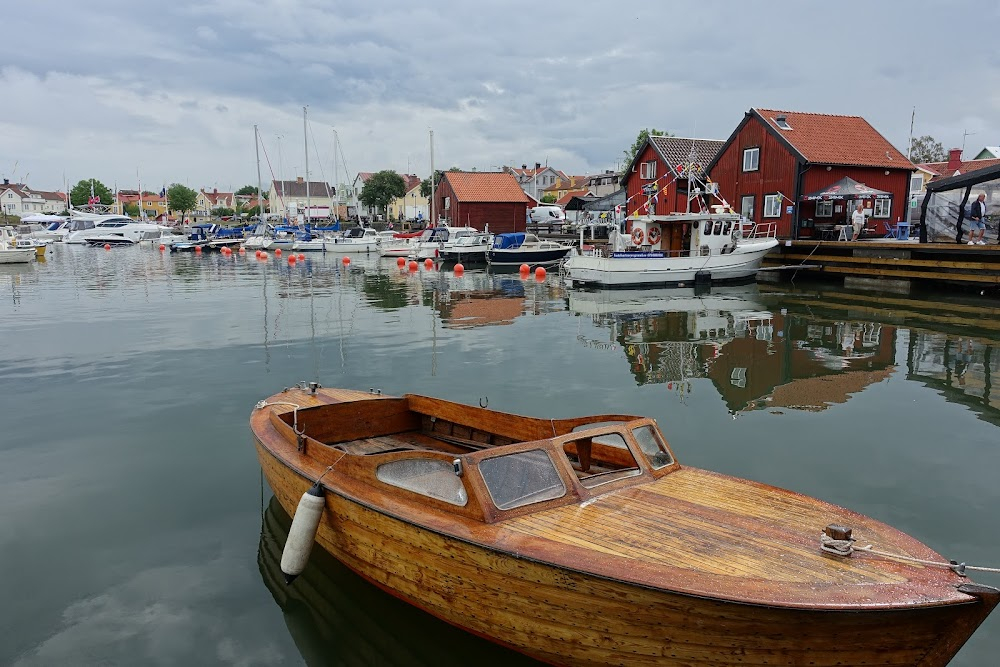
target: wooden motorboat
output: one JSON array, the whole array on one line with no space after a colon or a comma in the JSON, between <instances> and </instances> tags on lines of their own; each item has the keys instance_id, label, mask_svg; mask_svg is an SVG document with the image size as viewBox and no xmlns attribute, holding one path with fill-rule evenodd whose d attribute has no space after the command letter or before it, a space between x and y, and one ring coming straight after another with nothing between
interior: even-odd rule
<instances>
[{"instance_id":1,"label":"wooden motorboat","mask_svg":"<svg viewBox=\"0 0 1000 667\"><path fill-rule=\"evenodd\" d=\"M957 571L916 561L947 562L921 542L876 520L800 494L679 464L653 420L630 415L600 415L569 419L529 418L412 394L399 398L309 385L287 389L259 403L250 420L262 469L279 503L296 518L289 535L306 535L351 569L388 592L455 625L549 663L581 665L632 664L721 665L945 665L1000 600L999 590L973 583ZM850 528L857 545L875 545L880 553L850 547Z\"/></svg>"}]
</instances>

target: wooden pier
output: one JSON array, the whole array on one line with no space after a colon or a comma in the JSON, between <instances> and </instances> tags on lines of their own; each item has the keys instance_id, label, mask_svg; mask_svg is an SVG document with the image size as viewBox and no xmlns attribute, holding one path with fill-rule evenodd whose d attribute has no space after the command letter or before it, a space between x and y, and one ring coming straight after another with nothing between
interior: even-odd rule
<instances>
[{"instance_id":1,"label":"wooden pier","mask_svg":"<svg viewBox=\"0 0 1000 667\"><path fill-rule=\"evenodd\" d=\"M785 240L765 258L764 267L783 267L782 271L764 271L760 275L766 279L787 279L791 276L842 280L845 287L907 293L915 286L956 286L993 290L1000 285L1000 245L972 245L945 243L921 243L905 241L867 241L853 242L806 240Z\"/></svg>"}]
</instances>

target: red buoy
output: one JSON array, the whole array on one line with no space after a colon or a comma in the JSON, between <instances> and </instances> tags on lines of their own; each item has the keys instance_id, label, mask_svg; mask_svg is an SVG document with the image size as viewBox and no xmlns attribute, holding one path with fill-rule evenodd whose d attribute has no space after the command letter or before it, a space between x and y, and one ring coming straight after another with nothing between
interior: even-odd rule
<instances>
[{"instance_id":1,"label":"red buoy","mask_svg":"<svg viewBox=\"0 0 1000 667\"><path fill-rule=\"evenodd\" d=\"M159 247L159 249L161 252L165 251L166 248L165 245L161 244Z\"/></svg>"},{"instance_id":2,"label":"red buoy","mask_svg":"<svg viewBox=\"0 0 1000 667\"><path fill-rule=\"evenodd\" d=\"M519 268L519 272L522 274L526 274L530 272L530 266L526 264L521 264Z\"/></svg>"},{"instance_id":3,"label":"red buoy","mask_svg":"<svg viewBox=\"0 0 1000 667\"><path fill-rule=\"evenodd\" d=\"M282 252L283 251L279 248L276 248L274 252L275 256L281 256Z\"/></svg>"},{"instance_id":4,"label":"red buoy","mask_svg":"<svg viewBox=\"0 0 1000 667\"><path fill-rule=\"evenodd\" d=\"M298 260L300 261L304 261L305 259L305 255L301 253L299 253L297 257Z\"/></svg>"},{"instance_id":5,"label":"red buoy","mask_svg":"<svg viewBox=\"0 0 1000 667\"><path fill-rule=\"evenodd\" d=\"M538 279L544 279L547 273L544 267L538 266L535 271L535 277Z\"/></svg>"},{"instance_id":6,"label":"red buoy","mask_svg":"<svg viewBox=\"0 0 1000 667\"><path fill-rule=\"evenodd\" d=\"M418 269L418 264L415 260L411 260L408 265L408 269L412 272L416 272Z\"/></svg>"},{"instance_id":7,"label":"red buoy","mask_svg":"<svg viewBox=\"0 0 1000 667\"><path fill-rule=\"evenodd\" d=\"M351 261L350 257L345 255L342 259L342 263L346 266L350 264L352 262Z\"/></svg>"},{"instance_id":8,"label":"red buoy","mask_svg":"<svg viewBox=\"0 0 1000 667\"><path fill-rule=\"evenodd\" d=\"M430 258L426 258L424 262L424 264L425 268L430 269L433 267L434 263L432 259Z\"/></svg>"},{"instance_id":9,"label":"red buoy","mask_svg":"<svg viewBox=\"0 0 1000 667\"><path fill-rule=\"evenodd\" d=\"M246 249L241 246L239 249L239 254L243 255L246 254Z\"/></svg>"},{"instance_id":10,"label":"red buoy","mask_svg":"<svg viewBox=\"0 0 1000 667\"><path fill-rule=\"evenodd\" d=\"M110 250L111 248L110 244L105 244L104 247L105 250Z\"/></svg>"},{"instance_id":11,"label":"red buoy","mask_svg":"<svg viewBox=\"0 0 1000 667\"><path fill-rule=\"evenodd\" d=\"M406 260L402 257L398 257L397 260L397 266L401 268L406 264Z\"/></svg>"},{"instance_id":12,"label":"red buoy","mask_svg":"<svg viewBox=\"0 0 1000 667\"><path fill-rule=\"evenodd\" d=\"M464 272L464 268L463 264L459 263L457 263L454 267L454 274L459 276L463 274Z\"/></svg>"},{"instance_id":13,"label":"red buoy","mask_svg":"<svg viewBox=\"0 0 1000 667\"><path fill-rule=\"evenodd\" d=\"M287 262L288 260L289 265L295 265L296 263L296 256L293 254L289 256Z\"/></svg>"},{"instance_id":14,"label":"red buoy","mask_svg":"<svg viewBox=\"0 0 1000 667\"><path fill-rule=\"evenodd\" d=\"M195 253L199 253L199 255L202 251L202 247L200 246L195 246L194 251Z\"/></svg>"}]
</instances>

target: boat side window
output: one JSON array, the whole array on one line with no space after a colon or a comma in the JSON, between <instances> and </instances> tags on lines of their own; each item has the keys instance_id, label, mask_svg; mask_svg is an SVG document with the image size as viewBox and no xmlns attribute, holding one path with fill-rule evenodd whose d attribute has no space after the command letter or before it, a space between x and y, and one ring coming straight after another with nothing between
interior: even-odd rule
<instances>
[{"instance_id":1,"label":"boat side window","mask_svg":"<svg viewBox=\"0 0 1000 667\"><path fill-rule=\"evenodd\" d=\"M566 441L563 445L563 450L582 485L586 488L592 488L611 481L640 474L639 466L621 434L611 433L592 437L587 437Z\"/></svg>"},{"instance_id":2,"label":"boat side window","mask_svg":"<svg viewBox=\"0 0 1000 667\"><path fill-rule=\"evenodd\" d=\"M494 505L501 510L507 510L534 503L550 500L564 496L566 492L566 487L548 454L544 450L536 449L481 460L478 467Z\"/></svg>"},{"instance_id":3,"label":"boat side window","mask_svg":"<svg viewBox=\"0 0 1000 667\"><path fill-rule=\"evenodd\" d=\"M670 465L674 462L672 457L669 452L656 433L655 429L649 425L645 425L632 430L633 435L640 447L641 451L645 454L651 465L655 469L659 469Z\"/></svg>"},{"instance_id":4,"label":"boat side window","mask_svg":"<svg viewBox=\"0 0 1000 667\"><path fill-rule=\"evenodd\" d=\"M722 234L722 221L716 221L714 225L714 235L718 235Z\"/></svg>"},{"instance_id":5,"label":"boat side window","mask_svg":"<svg viewBox=\"0 0 1000 667\"><path fill-rule=\"evenodd\" d=\"M729 236L731 232L730 233L731 227L731 222L726 220L723 224L722 233L725 236Z\"/></svg>"},{"instance_id":6,"label":"boat side window","mask_svg":"<svg viewBox=\"0 0 1000 667\"><path fill-rule=\"evenodd\" d=\"M469 500L462 481L456 474L452 463L444 460L411 458L397 460L379 465L376 471L377 478L382 482L455 505L465 506Z\"/></svg>"},{"instance_id":7,"label":"boat side window","mask_svg":"<svg viewBox=\"0 0 1000 667\"><path fill-rule=\"evenodd\" d=\"M706 220L704 223L703 231L703 235L712 235L712 221Z\"/></svg>"}]
</instances>

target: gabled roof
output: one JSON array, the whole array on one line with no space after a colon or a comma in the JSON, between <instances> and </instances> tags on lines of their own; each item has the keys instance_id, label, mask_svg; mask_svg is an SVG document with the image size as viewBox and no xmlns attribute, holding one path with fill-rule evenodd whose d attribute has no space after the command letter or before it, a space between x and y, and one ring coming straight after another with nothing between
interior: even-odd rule
<instances>
[{"instance_id":1,"label":"gabled roof","mask_svg":"<svg viewBox=\"0 0 1000 667\"><path fill-rule=\"evenodd\" d=\"M876 167L913 170L913 164L862 117L761 109L751 109L748 113L756 117L775 135L779 137L797 153L804 161L815 164ZM782 129L775 120L780 116L785 116L789 129Z\"/></svg>"},{"instance_id":2,"label":"gabled roof","mask_svg":"<svg viewBox=\"0 0 1000 667\"><path fill-rule=\"evenodd\" d=\"M555 202L556 205L564 207L575 197L585 197L591 194L587 189L580 189L569 191Z\"/></svg>"},{"instance_id":3,"label":"gabled roof","mask_svg":"<svg viewBox=\"0 0 1000 667\"><path fill-rule=\"evenodd\" d=\"M1000 158L991 159L969 160L960 162L958 166L954 168L949 168L949 162L922 163L916 167L932 172L937 177L950 177L967 173L994 166L1000 164Z\"/></svg>"},{"instance_id":4,"label":"gabled roof","mask_svg":"<svg viewBox=\"0 0 1000 667\"><path fill-rule=\"evenodd\" d=\"M4 192L8 190L11 190L21 198L29 196L22 188L25 187L21 184L5 184L0 187L0 192Z\"/></svg>"},{"instance_id":5,"label":"gabled roof","mask_svg":"<svg viewBox=\"0 0 1000 667\"><path fill-rule=\"evenodd\" d=\"M687 164L691 159L705 171L708 164L713 161L724 145L724 141L679 137L651 136L639 149L623 173L629 174L646 147L651 144L659 157L675 175L679 166Z\"/></svg>"},{"instance_id":6,"label":"gabled roof","mask_svg":"<svg viewBox=\"0 0 1000 667\"><path fill-rule=\"evenodd\" d=\"M927 184L927 188L928 192L944 191L968 187L984 182L1000 178L1000 160L996 160L993 166L977 169L967 173L946 178L934 180Z\"/></svg>"},{"instance_id":7,"label":"gabled roof","mask_svg":"<svg viewBox=\"0 0 1000 667\"><path fill-rule=\"evenodd\" d=\"M985 146L977 155L977 157L983 153L987 153L994 158L1000 158L1000 146ZM982 159L990 159L988 158L979 158Z\"/></svg>"},{"instance_id":8,"label":"gabled roof","mask_svg":"<svg viewBox=\"0 0 1000 667\"><path fill-rule=\"evenodd\" d=\"M401 175L404 180L405 190L408 194L415 187L421 184L422 180L419 176L412 174L403 174Z\"/></svg>"},{"instance_id":9,"label":"gabled roof","mask_svg":"<svg viewBox=\"0 0 1000 667\"><path fill-rule=\"evenodd\" d=\"M277 193L279 197L287 197L306 198L306 181L299 182L298 180L290 181L283 181L273 180L272 187ZM331 197L334 190L329 184L322 182L309 182L308 192L310 196L325 197Z\"/></svg>"},{"instance_id":10,"label":"gabled roof","mask_svg":"<svg viewBox=\"0 0 1000 667\"><path fill-rule=\"evenodd\" d=\"M498 203L528 203L528 198L511 173L482 172L445 172L443 180L448 182L455 194L456 199L461 202Z\"/></svg>"}]
</instances>

